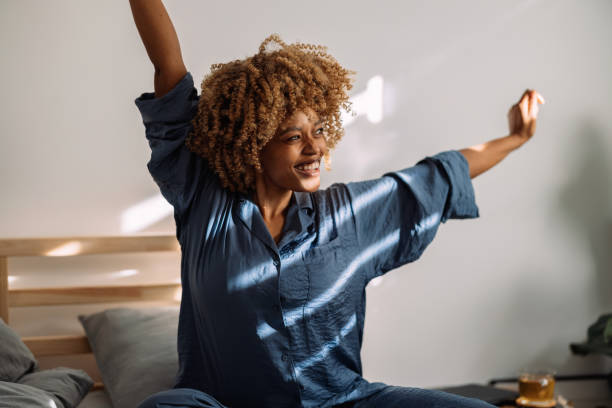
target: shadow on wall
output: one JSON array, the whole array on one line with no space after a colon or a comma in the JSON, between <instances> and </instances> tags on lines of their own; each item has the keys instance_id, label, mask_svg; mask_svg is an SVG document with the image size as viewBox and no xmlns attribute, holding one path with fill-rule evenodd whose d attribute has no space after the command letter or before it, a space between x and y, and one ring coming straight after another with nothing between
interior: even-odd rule
<instances>
[{"instance_id":1,"label":"shadow on wall","mask_svg":"<svg viewBox=\"0 0 612 408\"><path fill-rule=\"evenodd\" d=\"M612 167L609 163L610 138L594 119L585 118L572 133L571 141L567 144L569 159L558 171L563 172L567 181L559 187L553 198L561 212L561 216L556 214L555 220L563 222L574 237L574 241L582 245L576 252L587 252L583 255L590 260L582 269L569 272L583 275L586 282L580 289L556 284L555 279L563 279L553 267L539 260L525 260L524 269L532 273L518 275L513 286L505 291L507 302L494 317L499 321L509 322L511 327L521 328L520 332L507 333L505 325L494 326L500 331L491 334L491 338L499 339L483 349L483 360L478 363L488 368L486 359L493 355L500 356L500 361L514 361L527 367L554 368L559 374L604 373L612 370L612 359L604 355L579 356L571 354L569 342L586 340L587 327L596 320L599 315L612 312ZM508 345L500 349L499 344ZM515 371L507 375L516 375Z\"/></svg>"},{"instance_id":2,"label":"shadow on wall","mask_svg":"<svg viewBox=\"0 0 612 408\"><path fill-rule=\"evenodd\" d=\"M575 163L570 173L573 177L564 188L560 191L559 198L561 209L565 214L572 231L576 234L578 240L585 242L592 255L594 274L592 281L594 297L587 299L583 299L593 314L592 322L601 314L612 312L612 172L612 168L609 163L607 140L610 140L610 135L606 135L603 129L597 126L597 120L585 118L580 126L573 151L575 158Z\"/></svg>"},{"instance_id":3,"label":"shadow on wall","mask_svg":"<svg viewBox=\"0 0 612 408\"><path fill-rule=\"evenodd\" d=\"M610 166L608 154L609 150L606 140L610 140L610 135L605 135L605 130L598 126L596 118L584 118L579 126L572 151L575 161L569 165L571 177L559 194L559 203L571 230L576 235L577 241L582 241L591 254L593 272L591 282L590 298L579 297L581 302L586 305L592 320L585 322L583 335L586 339L586 328L596 320L599 315L612 312L612 166ZM568 372L606 373L612 369L608 356L592 355L584 357L572 355L568 346L567 353L569 354L558 370ZM585 340L578 337L576 341Z\"/></svg>"}]
</instances>

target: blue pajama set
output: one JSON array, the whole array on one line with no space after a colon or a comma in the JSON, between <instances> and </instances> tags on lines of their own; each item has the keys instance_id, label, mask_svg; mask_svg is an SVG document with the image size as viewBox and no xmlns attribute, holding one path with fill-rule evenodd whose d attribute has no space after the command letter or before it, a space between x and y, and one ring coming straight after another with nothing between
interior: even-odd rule
<instances>
[{"instance_id":1,"label":"blue pajama set","mask_svg":"<svg viewBox=\"0 0 612 408\"><path fill-rule=\"evenodd\" d=\"M182 290L178 332L179 369L174 388L151 396L141 403L140 408L185 407L420 407L493 407L487 403L442 392L370 382L363 378L360 354L365 316L366 286L370 280L400 266L418 259L435 235L440 224L451 218L474 218L479 217L466 159L459 151L446 151L420 161L415 166L366 181L334 184L322 191L293 193L279 243L275 243L256 204L246 195L225 189L204 159L190 151L184 143L197 109L199 98L191 75L188 71L169 93L157 98L151 93L144 93L134 101L142 116L151 153L147 167L163 195L173 206L178 238L182 251L181 268Z\"/></svg>"}]
</instances>

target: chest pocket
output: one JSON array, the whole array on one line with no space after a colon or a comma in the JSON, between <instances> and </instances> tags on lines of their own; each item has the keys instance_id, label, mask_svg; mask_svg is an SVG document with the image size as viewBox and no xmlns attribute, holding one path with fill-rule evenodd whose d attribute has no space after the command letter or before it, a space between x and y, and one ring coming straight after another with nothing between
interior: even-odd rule
<instances>
[{"instance_id":1,"label":"chest pocket","mask_svg":"<svg viewBox=\"0 0 612 408\"><path fill-rule=\"evenodd\" d=\"M346 251L350 249L345 247L342 239L338 236L336 239L319 246L313 247L306 251L302 255L302 264L308 277L308 300L318 300L326 302L334 300L334 304L346 295L345 289L348 282L347 277L350 274Z\"/></svg>"}]
</instances>

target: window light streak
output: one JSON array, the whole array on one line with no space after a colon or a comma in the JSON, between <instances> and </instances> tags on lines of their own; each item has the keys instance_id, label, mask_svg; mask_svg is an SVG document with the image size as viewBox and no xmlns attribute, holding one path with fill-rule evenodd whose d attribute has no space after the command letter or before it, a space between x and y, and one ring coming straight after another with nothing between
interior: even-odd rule
<instances>
[{"instance_id":1,"label":"window light streak","mask_svg":"<svg viewBox=\"0 0 612 408\"><path fill-rule=\"evenodd\" d=\"M176 302L181 302L182 296L182 288L177 288L175 291L174 296L175 297L173 297Z\"/></svg>"},{"instance_id":2,"label":"window light streak","mask_svg":"<svg viewBox=\"0 0 612 408\"><path fill-rule=\"evenodd\" d=\"M369 107L366 114L367 118L370 122L375 124L381 122L383 118L383 80L382 76L378 75L370 79L367 84L367 94L369 99L368 103Z\"/></svg>"},{"instance_id":3,"label":"window light streak","mask_svg":"<svg viewBox=\"0 0 612 408\"><path fill-rule=\"evenodd\" d=\"M360 266L368 261L374 255L387 249L399 241L399 229L397 229L385 237L361 252L349 265L341 275L339 279L328 289L320 295L314 298L303 307L296 308L288 311L284 316L286 326L290 326L295 324L303 318L312 315L316 310L330 301L346 284L352 275L357 271ZM262 325L267 323L261 323L256 330L262 339L274 333L267 331Z\"/></svg>"},{"instance_id":4,"label":"window light streak","mask_svg":"<svg viewBox=\"0 0 612 408\"><path fill-rule=\"evenodd\" d=\"M242 273L228 282L228 290L231 292L248 289L250 287L261 283L276 276L277 272L276 268L272 267L265 268L268 263L262 263ZM397 186L397 182L391 178L386 177L384 182L378 181L376 187L358 195L353 198L353 211L357 213L376 200L382 199L391 193ZM325 218L319 232L319 239L325 241L332 228L333 222L330 218ZM343 206L339 211L339 225L350 218L351 212L348 206ZM289 266L294 262L299 259L299 256L295 256L282 262L283 266ZM299 247L296 251L296 255L300 255Z\"/></svg>"},{"instance_id":5,"label":"window light streak","mask_svg":"<svg viewBox=\"0 0 612 408\"><path fill-rule=\"evenodd\" d=\"M371 187L367 190L358 194L352 198L352 211L356 214L358 213L366 207L376 201L382 199L392 193L397 187L397 181L390 177L383 177L382 179L377 180L374 188ZM352 213L349 206L343 206L338 210L339 218L338 224L342 225L345 222L349 221ZM411 182L411 177L406 174L405 178L407 182Z\"/></svg>"},{"instance_id":6,"label":"window light streak","mask_svg":"<svg viewBox=\"0 0 612 408\"><path fill-rule=\"evenodd\" d=\"M319 362L327 357L331 350L338 346L343 338L346 337L355 326L356 324L356 315L354 312L349 320L342 328L339 334L334 337L334 339L324 344L322 348L316 353L304 361L300 362L295 365L295 372L296 376L299 376L303 370Z\"/></svg>"},{"instance_id":7,"label":"window light streak","mask_svg":"<svg viewBox=\"0 0 612 408\"><path fill-rule=\"evenodd\" d=\"M277 270L275 266L273 266L271 262L263 262L249 269L237 276L231 279L228 283L228 290L231 292L248 289L249 287L254 286L269 279L274 278L277 274ZM289 266L297 261L300 257L302 251L298 249L292 257L281 261L282 265L285 267Z\"/></svg>"},{"instance_id":8,"label":"window light streak","mask_svg":"<svg viewBox=\"0 0 612 408\"><path fill-rule=\"evenodd\" d=\"M285 321L288 326L296 323L304 317L312 315L314 311L328 303L331 300L342 290L349 280L360 267L376 255L386 250L399 242L399 234L400 230L397 229L392 232L377 242L371 245L360 253L349 265L332 286L325 291L308 302L305 306L288 311L285 316Z\"/></svg>"},{"instance_id":9,"label":"window light streak","mask_svg":"<svg viewBox=\"0 0 612 408\"><path fill-rule=\"evenodd\" d=\"M331 300L341 291L352 276L357 270L371 258L397 244L400 238L400 229L398 228L364 250L354 259L331 287L321 294L311 300L304 306L287 311L284 316L286 326L290 326L296 324L303 318L311 316L318 309L326 304ZM424 219L416 225L414 229L417 233L421 233L436 226L441 214L437 212ZM260 333L259 327L257 332Z\"/></svg>"},{"instance_id":10,"label":"window light streak","mask_svg":"<svg viewBox=\"0 0 612 408\"><path fill-rule=\"evenodd\" d=\"M268 266L266 269L266 266L270 262L264 262L243 272L239 275L231 279L228 283L228 292L233 292L247 289L269 279L272 279L277 273L276 269Z\"/></svg>"},{"instance_id":11,"label":"window light streak","mask_svg":"<svg viewBox=\"0 0 612 408\"><path fill-rule=\"evenodd\" d=\"M356 115L352 116L343 110L341 113L341 119L343 126L347 126L355 120L357 116L365 115L371 123L379 123L383 118L383 85L384 85L382 76L376 75L368 80L365 91L355 95L349 99L352 104L351 109Z\"/></svg>"},{"instance_id":12,"label":"window light streak","mask_svg":"<svg viewBox=\"0 0 612 408\"><path fill-rule=\"evenodd\" d=\"M82 248L82 244L77 241L70 241L65 244L59 246L45 253L46 256L67 256L79 254Z\"/></svg>"},{"instance_id":13,"label":"window light streak","mask_svg":"<svg viewBox=\"0 0 612 408\"><path fill-rule=\"evenodd\" d=\"M277 332L274 328L271 327L268 323L264 322L263 322L258 325L257 330L257 334L259 338L263 340L264 339L268 337Z\"/></svg>"},{"instance_id":14,"label":"window light streak","mask_svg":"<svg viewBox=\"0 0 612 408\"><path fill-rule=\"evenodd\" d=\"M425 231L433 228L440 223L441 215L439 212L437 212L425 218L415 225L414 229L415 229L417 233L421 233L425 232Z\"/></svg>"},{"instance_id":15,"label":"window light streak","mask_svg":"<svg viewBox=\"0 0 612 408\"><path fill-rule=\"evenodd\" d=\"M136 269L124 269L126 270L122 270L110 273L110 277L113 278L122 278L126 277L133 276L139 273L140 272Z\"/></svg>"},{"instance_id":16,"label":"window light streak","mask_svg":"<svg viewBox=\"0 0 612 408\"><path fill-rule=\"evenodd\" d=\"M330 240L329 237L333 229L333 225L334 223L332 217L327 217L322 220L321 225L318 232L319 238L319 242L326 242ZM340 214L339 219L344 220L349 218L347 213L345 216L341 215ZM341 208L345 208L348 206L344 206Z\"/></svg>"},{"instance_id":17,"label":"window light streak","mask_svg":"<svg viewBox=\"0 0 612 408\"><path fill-rule=\"evenodd\" d=\"M353 208L356 213L360 211L365 207L366 207L373 202L383 198L388 195L390 195L393 191L397 189L398 183L396 180L391 177L384 177L381 179L376 181L376 188L371 188L365 192L360 194L353 199ZM405 176L410 179L405 181L410 183L411 177L407 175Z\"/></svg>"},{"instance_id":18,"label":"window light streak","mask_svg":"<svg viewBox=\"0 0 612 408\"><path fill-rule=\"evenodd\" d=\"M270 262L263 262L233 278L228 283L228 291L232 292L247 289L252 286L256 285L273 278L277 275L277 268ZM301 255L304 251L304 247L310 245L311 240L308 240L301 243L301 245L296 248L294 253L288 258L280 260L282 267L289 267L294 263L301 259Z\"/></svg>"},{"instance_id":19,"label":"window light streak","mask_svg":"<svg viewBox=\"0 0 612 408\"><path fill-rule=\"evenodd\" d=\"M122 233L132 233L140 231L170 215L173 214L173 208L160 193L156 195L144 200L128 208L121 213L121 229Z\"/></svg>"},{"instance_id":20,"label":"window light streak","mask_svg":"<svg viewBox=\"0 0 612 408\"><path fill-rule=\"evenodd\" d=\"M397 181L389 177L384 177L380 180L377 180L374 188L371 187L367 190L353 197L352 202L353 212L356 214L372 203L389 195L397 188ZM343 207L341 211L339 211L339 225L349 220L351 216L351 211L347 208ZM410 182L411 177L406 174L407 182Z\"/></svg>"},{"instance_id":21,"label":"window light streak","mask_svg":"<svg viewBox=\"0 0 612 408\"><path fill-rule=\"evenodd\" d=\"M9 275L8 278L8 282L9 284L14 282L18 280L18 277L16 276Z\"/></svg>"}]
</instances>

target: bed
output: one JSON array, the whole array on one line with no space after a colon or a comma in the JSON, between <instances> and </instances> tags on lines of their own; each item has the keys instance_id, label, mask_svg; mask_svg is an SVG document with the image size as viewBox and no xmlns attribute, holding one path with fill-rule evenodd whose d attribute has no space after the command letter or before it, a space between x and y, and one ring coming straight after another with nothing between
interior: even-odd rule
<instances>
[{"instance_id":1,"label":"bed","mask_svg":"<svg viewBox=\"0 0 612 408\"><path fill-rule=\"evenodd\" d=\"M87 386L76 406L80 408L113 408L134 407L137 402L151 393L172 387L177 366L176 335L180 297L180 283L112 286L81 286L75 281L75 286L60 288L14 289L9 286L9 259L16 257L40 257L61 256L74 257L95 254L108 254L154 252L165 251L180 252L180 246L174 235L148 235L123 236L0 239L0 316L10 332L12 309L33 306L77 305L97 303L164 301L170 305L151 308L133 307L110 308L78 317L86 335L69 334L19 338L38 362L37 371L50 370L60 366L84 371L92 379L89 383L80 381Z\"/></svg>"},{"instance_id":2,"label":"bed","mask_svg":"<svg viewBox=\"0 0 612 408\"><path fill-rule=\"evenodd\" d=\"M122 236L0 239L0 317L9 329L15 309L33 306L81 305L100 304L102 310L78 316L85 334L73 334L14 338L40 362L38 369L43 372L61 366L85 371L90 379L74 406L80 408L133 408L148 395L172 387L178 366L176 344L181 287L180 283L98 286L80 286L76 281L74 286L59 288L14 289L9 287L9 259L24 257L78 257L96 254L109 255L127 253L180 252L180 246L174 235L148 235ZM2 324L0 327L0 375L3 370L2 354L8 343L2 337ZM3 404L3 389L0 388L0 407L26 406L26 404ZM133 306L105 308L109 304L126 303ZM150 306L151 301L165 302L171 306Z\"/></svg>"}]
</instances>

